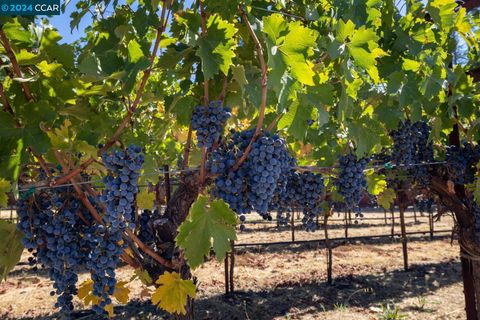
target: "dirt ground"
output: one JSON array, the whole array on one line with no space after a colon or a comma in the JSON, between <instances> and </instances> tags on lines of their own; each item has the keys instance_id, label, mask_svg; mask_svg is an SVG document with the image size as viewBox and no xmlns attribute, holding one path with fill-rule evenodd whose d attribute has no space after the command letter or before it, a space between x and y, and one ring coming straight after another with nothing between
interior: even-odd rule
<instances>
[{"instance_id":1,"label":"dirt ground","mask_svg":"<svg viewBox=\"0 0 480 320\"><path fill-rule=\"evenodd\" d=\"M235 295L224 296L224 282L223 263L209 261L193 272L198 280L198 296L195 303L196 319L366 319L465 319L458 246L455 240L451 245L452 218L447 216L435 223L434 229L448 231L436 234L432 242L429 238L428 218L418 215L418 221L414 223L413 212L406 213L407 232L426 231L426 235L411 235L408 242L409 270L404 272L401 245L399 237L347 242L339 239L333 251L333 285L326 285L326 252L321 244L298 244L237 248L235 259ZM33 271L28 265L20 264L11 273L7 281L0 284L0 319L58 319L53 306L55 298L50 296L51 283L45 270ZM116 319L170 319L162 312L157 310L148 303L147 292L136 279L127 285L131 290L132 302L125 306L116 306ZM278 229L274 223L267 223L253 217L247 225L247 231L239 234L238 243L291 241L290 227ZM366 218L378 218L378 220L365 220L349 227L349 237L370 235L391 234L391 220L385 224L383 212L366 214ZM329 228L330 238L343 238L345 234L343 221L334 221ZM99 319L86 310L80 301L76 300L74 319ZM323 238L323 229L311 234L296 228L295 240L319 239ZM126 266L118 269L119 279L129 280L133 271ZM396 213L395 233L400 231L398 213ZM398 311L398 317L388 317L389 311ZM81 274L80 281L87 279L89 274ZM28 254L23 254L23 263L28 258ZM334 215L333 220L344 218Z\"/></svg>"}]
</instances>

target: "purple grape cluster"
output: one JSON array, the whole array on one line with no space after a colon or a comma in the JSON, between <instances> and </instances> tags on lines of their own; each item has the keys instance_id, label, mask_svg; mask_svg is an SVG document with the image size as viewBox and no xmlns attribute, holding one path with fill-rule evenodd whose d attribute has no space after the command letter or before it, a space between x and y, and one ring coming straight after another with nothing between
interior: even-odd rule
<instances>
[{"instance_id":1,"label":"purple grape cluster","mask_svg":"<svg viewBox=\"0 0 480 320\"><path fill-rule=\"evenodd\" d=\"M139 217L139 225L138 236L140 240L144 243L148 245L150 245L154 244L155 240L155 235L153 227L153 222L155 218L159 216L157 210L152 211L148 210L144 210Z\"/></svg>"},{"instance_id":2,"label":"purple grape cluster","mask_svg":"<svg viewBox=\"0 0 480 320\"><path fill-rule=\"evenodd\" d=\"M431 214L433 211L433 207L432 207L434 203L433 199L429 198L421 198L415 200L416 206L419 210L422 213L426 213L424 212Z\"/></svg>"},{"instance_id":3,"label":"purple grape cluster","mask_svg":"<svg viewBox=\"0 0 480 320\"><path fill-rule=\"evenodd\" d=\"M199 147L204 147L211 148L222 136L225 125L231 114L231 110L228 108L224 108L221 101L213 101L207 106L196 106L192 115L192 128L196 133Z\"/></svg>"},{"instance_id":4,"label":"purple grape cluster","mask_svg":"<svg viewBox=\"0 0 480 320\"><path fill-rule=\"evenodd\" d=\"M390 133L394 143L392 155L391 157L395 164L399 166L402 169L410 172L413 176L415 182L422 187L428 186L430 182L429 167L427 164L433 161L433 143L428 141L431 130L430 126L424 121L412 123L408 120L405 121L400 123L398 129Z\"/></svg>"},{"instance_id":5,"label":"purple grape cluster","mask_svg":"<svg viewBox=\"0 0 480 320\"><path fill-rule=\"evenodd\" d=\"M338 191L343 197L347 210L351 210L355 212L357 217L362 217L359 204L367 185L364 171L369 161L367 158L357 159L356 154L351 153L344 156L340 157L339 161L340 171L335 183Z\"/></svg>"},{"instance_id":6,"label":"purple grape cluster","mask_svg":"<svg viewBox=\"0 0 480 320\"><path fill-rule=\"evenodd\" d=\"M475 179L476 165L480 159L480 146L478 145L475 146L465 141L461 147L453 145L447 147L446 158L447 166L449 173L451 179L457 184L466 184L473 183Z\"/></svg>"},{"instance_id":7,"label":"purple grape cluster","mask_svg":"<svg viewBox=\"0 0 480 320\"><path fill-rule=\"evenodd\" d=\"M301 195L300 206L304 214L302 221L305 230L312 232L316 230L316 223L314 219L322 212L321 206L320 205L324 191L324 180L322 175L307 171L300 174L300 189Z\"/></svg>"},{"instance_id":8,"label":"purple grape cluster","mask_svg":"<svg viewBox=\"0 0 480 320\"><path fill-rule=\"evenodd\" d=\"M79 211L85 219L92 220L88 212L78 199L71 196L75 191L70 187L53 188L48 192L42 192L34 197L17 201L17 213L20 219L17 227L23 234L22 242L29 252L33 253L34 258L29 259L30 264L40 263L44 267L48 268L49 276L53 283L54 290L51 295L57 295L57 301L55 307L59 308L62 314L67 315L73 308L73 296L77 294L77 288L78 274L89 261L90 248L84 246L84 237L88 232L88 228L78 215Z\"/></svg>"},{"instance_id":9,"label":"purple grape cluster","mask_svg":"<svg viewBox=\"0 0 480 320\"><path fill-rule=\"evenodd\" d=\"M248 213L254 210L267 219L271 219L269 212L269 206L281 179L291 170L293 160L288 154L284 140L277 135L263 131L253 144L247 160L236 170L231 169L241 156L253 137L253 129L240 132L232 132L232 138L213 152L207 167L212 173L217 175L213 194L227 202L234 211L241 215ZM244 221L245 217L240 216L241 221Z\"/></svg>"},{"instance_id":10,"label":"purple grape cluster","mask_svg":"<svg viewBox=\"0 0 480 320\"><path fill-rule=\"evenodd\" d=\"M109 153L102 154L102 159L105 166L109 171L109 174L104 178L105 188L100 200L106 204L106 212L104 218L105 222L111 230L124 229L128 225L131 229L135 229L135 225L132 221L132 216L135 205L135 198L138 191L138 180L145 157L141 147L132 144L126 150L115 150Z\"/></svg>"}]
</instances>

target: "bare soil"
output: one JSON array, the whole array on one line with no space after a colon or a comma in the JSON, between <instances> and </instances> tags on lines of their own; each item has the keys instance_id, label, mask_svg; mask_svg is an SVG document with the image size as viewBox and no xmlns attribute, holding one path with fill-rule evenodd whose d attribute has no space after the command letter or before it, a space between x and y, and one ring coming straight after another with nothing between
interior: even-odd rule
<instances>
[{"instance_id":1,"label":"bare soil","mask_svg":"<svg viewBox=\"0 0 480 320\"><path fill-rule=\"evenodd\" d=\"M435 235L433 242L429 238L428 218L418 216L418 223L413 222L413 213L409 212L407 216L407 232L426 231L425 235L411 235L408 242L409 270L404 272L401 245L398 237L346 242L342 239L345 235L344 223L336 220L329 228L329 238L339 238L333 251L333 285L326 285L326 256L324 246L319 243L277 245L265 247L257 246L236 249L235 262L235 294L224 296L224 281L223 262L209 261L193 272L198 280L199 293L195 303L196 319L366 319L465 319L458 245L454 240L452 245L450 232ZM0 284L0 319L58 319L54 306L55 298L50 296L51 284L46 270L33 271L29 265L19 264L11 273L7 281ZM116 306L116 319L171 319L148 303L148 291L136 280L127 285L131 291L132 302L125 306ZM291 230L287 227L277 229L274 223L264 222L252 216L258 222L247 224L247 231L239 234L238 243L291 241ZM390 234L391 230L390 220L385 224L383 212L366 214L366 218L378 218L378 221L365 220L349 227L349 237ZM80 301L75 300L76 310L72 316L77 319L99 319L87 310ZM295 240L323 239L323 230L308 234L299 227L295 231ZM435 230L452 230L452 217L444 216L439 222L435 222ZM125 266L118 269L119 279L129 280L133 271ZM387 307L405 317L387 318ZM397 211L395 233L400 231ZM80 282L88 278L87 273L80 275ZM26 262L29 255L25 253L21 261Z\"/></svg>"}]
</instances>

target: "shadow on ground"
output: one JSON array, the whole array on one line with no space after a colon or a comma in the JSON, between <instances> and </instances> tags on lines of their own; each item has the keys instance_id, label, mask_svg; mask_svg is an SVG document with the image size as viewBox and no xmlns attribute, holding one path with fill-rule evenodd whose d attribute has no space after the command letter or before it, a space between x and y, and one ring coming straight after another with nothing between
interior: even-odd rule
<instances>
[{"instance_id":1,"label":"shadow on ground","mask_svg":"<svg viewBox=\"0 0 480 320\"><path fill-rule=\"evenodd\" d=\"M456 261L448 261L440 263L417 265L412 265L409 271L395 270L381 274L357 276L348 276L335 278L334 284L330 286L323 282L305 283L292 283L287 279L272 290L239 292L229 296L221 295L198 299L195 304L196 319L268 319L285 316L294 311L296 317L307 315L313 317L318 316L323 312L337 309L341 307L352 307L364 309L389 302L395 303L410 297L418 297L435 291L441 288L461 281L460 263ZM127 305L115 308L116 314L115 319L171 319L147 302L133 301ZM86 310L73 313L73 319L93 320L100 318ZM35 320L60 319L58 313L50 316L30 318L21 318L21 320Z\"/></svg>"}]
</instances>

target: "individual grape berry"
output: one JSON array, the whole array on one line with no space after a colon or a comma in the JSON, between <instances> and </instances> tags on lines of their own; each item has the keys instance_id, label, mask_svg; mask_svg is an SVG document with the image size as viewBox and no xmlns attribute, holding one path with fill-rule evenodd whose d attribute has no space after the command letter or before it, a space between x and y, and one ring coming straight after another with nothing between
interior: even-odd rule
<instances>
[{"instance_id":1,"label":"individual grape berry","mask_svg":"<svg viewBox=\"0 0 480 320\"><path fill-rule=\"evenodd\" d=\"M192 115L192 128L196 133L199 147L204 147L211 148L214 143L218 142L223 134L224 127L231 114L229 108L224 108L221 101L213 101L207 106L196 106Z\"/></svg>"}]
</instances>

